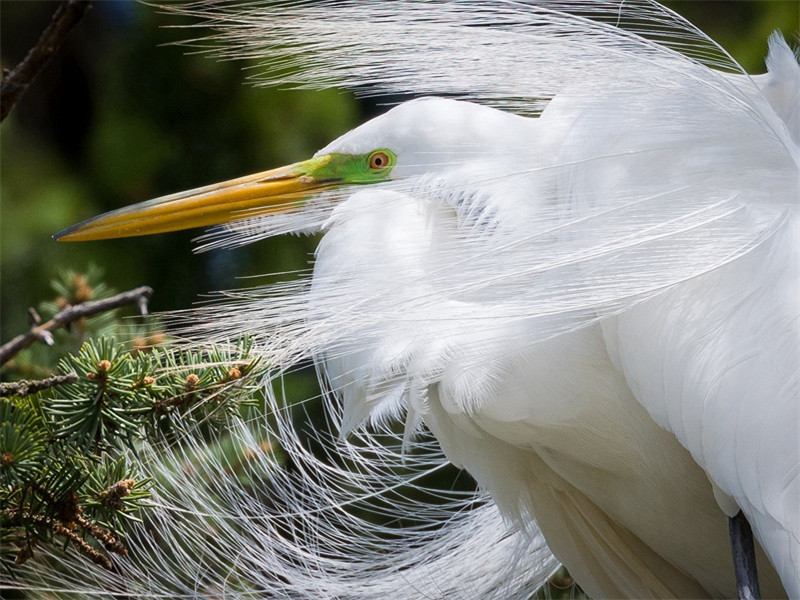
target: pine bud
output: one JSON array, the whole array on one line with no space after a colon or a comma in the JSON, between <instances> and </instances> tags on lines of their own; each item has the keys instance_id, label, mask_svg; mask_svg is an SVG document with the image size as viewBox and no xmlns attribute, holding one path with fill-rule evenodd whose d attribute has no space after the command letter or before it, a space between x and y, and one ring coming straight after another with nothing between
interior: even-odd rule
<instances>
[{"instance_id":1,"label":"pine bud","mask_svg":"<svg viewBox=\"0 0 800 600\"><path fill-rule=\"evenodd\" d=\"M75 303L80 303L85 302L91 299L93 295L93 291L85 275L81 274L78 274L73 277L72 283L73 291L73 296Z\"/></svg>"},{"instance_id":2,"label":"pine bud","mask_svg":"<svg viewBox=\"0 0 800 600\"><path fill-rule=\"evenodd\" d=\"M129 495L136 482L134 479L126 479L118 482L111 486L107 489L100 493L99 497L103 500L103 504L107 506L118 510L122 508L122 498Z\"/></svg>"}]
</instances>

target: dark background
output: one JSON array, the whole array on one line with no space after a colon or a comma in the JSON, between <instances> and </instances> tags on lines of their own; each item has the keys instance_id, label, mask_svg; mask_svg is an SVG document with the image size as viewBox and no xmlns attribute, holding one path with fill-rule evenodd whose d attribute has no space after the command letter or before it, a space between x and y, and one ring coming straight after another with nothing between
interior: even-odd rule
<instances>
[{"instance_id":1,"label":"dark background","mask_svg":"<svg viewBox=\"0 0 800 600\"><path fill-rule=\"evenodd\" d=\"M147 284L155 289L151 307L156 311L189 307L202 292L251 285L267 280L237 280L242 276L300 269L308 266L316 239L284 236L239 249L193 255L191 240L198 231L84 244L55 243L49 235L92 215L153 197L305 159L320 147L376 112L376 106L339 91L311 92L248 88L240 63L214 61L169 43L195 36L197 32L165 27L181 21L152 7L127 0L99 0L69 36L67 41L0 128L0 332L4 341L26 329L25 309L52 295L48 283L59 269L83 270L91 263L103 267L107 283L119 290ZM793 38L800 29L800 3L796 0L766 0L758 1L688 1L667 3L716 38L749 72L762 72L768 34L777 28ZM0 0L0 33L2 68L12 69L35 42L56 8L56 2Z\"/></svg>"}]
</instances>

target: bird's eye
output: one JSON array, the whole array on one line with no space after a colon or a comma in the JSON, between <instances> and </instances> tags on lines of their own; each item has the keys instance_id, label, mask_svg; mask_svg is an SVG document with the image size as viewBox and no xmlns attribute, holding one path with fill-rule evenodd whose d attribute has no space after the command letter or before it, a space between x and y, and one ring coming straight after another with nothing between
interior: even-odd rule
<instances>
[{"instance_id":1,"label":"bird's eye","mask_svg":"<svg viewBox=\"0 0 800 600\"><path fill-rule=\"evenodd\" d=\"M369 168L371 169L378 170L383 169L389 166L390 161L389 157L387 153L382 151L376 151L370 155L369 160Z\"/></svg>"}]
</instances>

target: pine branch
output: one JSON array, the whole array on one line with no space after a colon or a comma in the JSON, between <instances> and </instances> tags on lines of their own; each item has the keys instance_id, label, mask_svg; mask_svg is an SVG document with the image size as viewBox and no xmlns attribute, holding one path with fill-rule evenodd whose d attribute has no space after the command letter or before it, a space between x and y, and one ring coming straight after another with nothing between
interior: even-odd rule
<instances>
[{"instance_id":1,"label":"pine branch","mask_svg":"<svg viewBox=\"0 0 800 600\"><path fill-rule=\"evenodd\" d=\"M147 313L147 302L153 291L147 285L100 300L88 301L80 304L67 306L60 311L51 319L45 323L33 326L29 331L16 337L4 345L0 347L0 364L4 364L19 352L36 342L41 341L50 346L54 343L51 331L67 325L79 319L92 316L131 304L137 304L142 315Z\"/></svg>"},{"instance_id":2,"label":"pine branch","mask_svg":"<svg viewBox=\"0 0 800 600\"><path fill-rule=\"evenodd\" d=\"M113 570L113 564L109 558L94 548L74 530L74 526L80 523L66 523L58 519L12 508L4 511L9 526L20 526L27 522L40 526L50 531L53 535L65 538L73 543L78 552L93 562L108 570ZM122 555L127 554L127 549L109 532L93 524L86 523L102 535L106 535L117 544L112 551ZM27 545L21 548L17 556L16 563L21 564L28 560L31 555ZM102 543L106 546L106 539L98 538Z\"/></svg>"},{"instance_id":3,"label":"pine branch","mask_svg":"<svg viewBox=\"0 0 800 600\"><path fill-rule=\"evenodd\" d=\"M90 2L86 0L67 0L59 5L52 18L50 23L43 32L36 44L13 70L4 76L0 89L0 121L4 120L10 111L51 57L63 43L70 30L80 21L90 6Z\"/></svg>"},{"instance_id":4,"label":"pine branch","mask_svg":"<svg viewBox=\"0 0 800 600\"><path fill-rule=\"evenodd\" d=\"M78 376L74 372L66 375L59 375L39 380L24 380L0 383L0 397L17 396L22 397L62 384L77 382Z\"/></svg>"}]
</instances>

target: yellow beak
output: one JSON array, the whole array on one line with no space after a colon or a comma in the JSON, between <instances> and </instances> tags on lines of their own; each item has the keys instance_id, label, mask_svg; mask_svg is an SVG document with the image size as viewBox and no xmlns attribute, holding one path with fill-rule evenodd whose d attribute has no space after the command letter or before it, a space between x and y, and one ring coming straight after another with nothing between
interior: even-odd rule
<instances>
[{"instance_id":1,"label":"yellow beak","mask_svg":"<svg viewBox=\"0 0 800 600\"><path fill-rule=\"evenodd\" d=\"M52 237L60 241L86 241L146 235L214 225L271 213L284 212L301 205L311 195L337 183L333 179L319 180L309 174L324 166L327 157L321 157L272 170L158 198L96 216L64 230Z\"/></svg>"}]
</instances>

